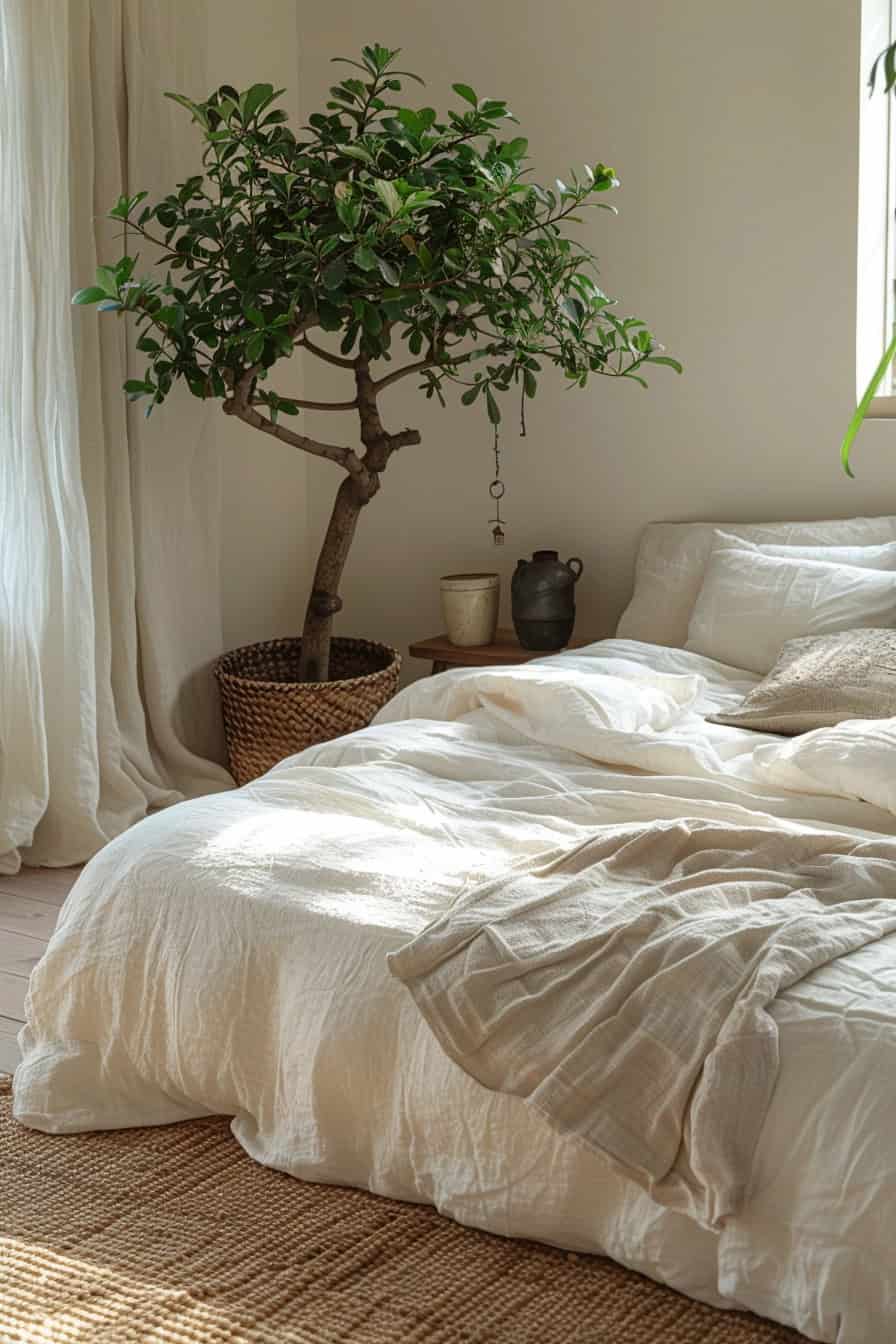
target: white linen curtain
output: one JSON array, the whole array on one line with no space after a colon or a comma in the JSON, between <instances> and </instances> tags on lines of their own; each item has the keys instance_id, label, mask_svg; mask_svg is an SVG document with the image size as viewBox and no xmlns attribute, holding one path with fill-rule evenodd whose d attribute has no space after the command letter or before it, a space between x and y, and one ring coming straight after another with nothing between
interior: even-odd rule
<instances>
[{"instance_id":1,"label":"white linen curtain","mask_svg":"<svg viewBox=\"0 0 896 1344\"><path fill-rule=\"evenodd\" d=\"M20 863L62 865L81 862L152 807L232 785L222 760L220 717L209 666L222 647L220 588L220 480L210 408L188 397L174 397L147 422L125 404L120 384L134 370L123 321L69 306L71 291L92 281L97 260L116 260L121 244L104 215L122 191L164 192L194 169L200 146L162 90L205 91L207 0L0 0L0 287L4 308L0 346L0 871L14 872Z\"/></svg>"}]
</instances>

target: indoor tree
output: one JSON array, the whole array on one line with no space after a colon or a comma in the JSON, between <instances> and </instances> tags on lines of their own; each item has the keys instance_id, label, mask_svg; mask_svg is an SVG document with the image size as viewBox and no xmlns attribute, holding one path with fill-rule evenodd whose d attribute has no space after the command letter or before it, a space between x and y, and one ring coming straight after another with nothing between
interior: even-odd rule
<instances>
[{"instance_id":1,"label":"indoor tree","mask_svg":"<svg viewBox=\"0 0 896 1344\"><path fill-rule=\"evenodd\" d=\"M129 254L97 271L96 282L73 300L134 317L147 371L124 385L131 399L148 398L147 415L181 379L196 397L220 399L224 411L255 430L334 463L344 472L318 561L303 627L300 680L327 680L332 617L340 608L339 585L360 512L375 495L396 450L421 442L417 429L387 430L380 403L388 388L410 376L442 403L446 384L459 384L463 405L479 404L497 430L502 392L534 398L544 366L555 365L578 387L596 373L638 380L645 364L680 365L662 352L642 320L620 317L598 283L594 254L564 233L585 207L612 209L603 198L619 182L601 163L544 187L528 181L526 139L502 128L515 120L504 102L455 83L456 106L442 118L431 108L396 103L403 81L420 77L394 68L398 52L376 45L365 47L325 106L295 135L273 87L261 82L242 92L224 84L202 102L169 94L189 111L205 137L201 170L156 204L146 204L146 191L121 198L111 212L126 234L156 246L161 270L138 277L136 257ZM294 396L280 378L284 363L298 351L345 371L347 399L331 403ZM360 443L356 446L309 437L285 422L305 411L357 411Z\"/></svg>"}]
</instances>

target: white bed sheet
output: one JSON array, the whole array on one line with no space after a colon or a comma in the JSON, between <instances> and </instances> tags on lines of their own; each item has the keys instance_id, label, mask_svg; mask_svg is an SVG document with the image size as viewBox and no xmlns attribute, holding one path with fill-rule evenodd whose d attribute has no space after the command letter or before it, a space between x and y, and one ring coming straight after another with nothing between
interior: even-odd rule
<instances>
[{"instance_id":1,"label":"white bed sheet","mask_svg":"<svg viewBox=\"0 0 896 1344\"><path fill-rule=\"evenodd\" d=\"M609 677L654 688L648 716L614 731L615 710L589 730L587 705L577 752L531 740L540 729L503 704L500 676L460 671L411 686L363 733L309 750L245 789L183 804L149 819L108 846L87 868L64 906L59 928L32 979L15 1092L16 1115L24 1122L53 1132L167 1122L210 1113L232 1114L234 1135L254 1158L307 1179L358 1185L392 1197L431 1203L460 1222L509 1235L534 1237L572 1249L601 1252L707 1302L748 1307L836 1344L883 1344L896 1336L896 1125L896 938L889 937L808 977L776 1001L783 1068L759 1146L745 1211L717 1234L659 1206L595 1155L556 1134L522 1100L485 1091L444 1056L405 990L387 971L384 957L416 934L466 887L620 819L698 817L896 835L896 816L852 799L772 788L753 770L753 751L780 739L704 723L702 715L734 706L758 678L681 651L616 640L543 664L586 689ZM666 727L656 727L657 694L679 701Z\"/></svg>"}]
</instances>

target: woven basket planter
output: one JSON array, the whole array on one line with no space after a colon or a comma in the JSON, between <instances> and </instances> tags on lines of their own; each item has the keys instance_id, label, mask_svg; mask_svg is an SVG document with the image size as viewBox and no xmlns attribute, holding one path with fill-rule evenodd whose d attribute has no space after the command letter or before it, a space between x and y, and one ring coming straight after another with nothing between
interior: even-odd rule
<instances>
[{"instance_id":1,"label":"woven basket planter","mask_svg":"<svg viewBox=\"0 0 896 1344\"><path fill-rule=\"evenodd\" d=\"M364 640L336 637L332 640L330 662L331 680L319 683L298 682L297 676L302 639L288 638L245 646L227 653L216 662L215 672L221 695L229 767L239 786L259 777L279 761L307 747L365 727L397 690L401 658L395 648Z\"/></svg>"}]
</instances>

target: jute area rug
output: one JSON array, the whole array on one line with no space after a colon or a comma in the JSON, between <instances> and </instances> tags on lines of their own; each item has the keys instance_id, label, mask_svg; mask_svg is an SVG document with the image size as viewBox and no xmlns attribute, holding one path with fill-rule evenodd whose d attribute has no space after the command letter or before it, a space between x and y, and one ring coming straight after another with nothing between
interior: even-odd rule
<instances>
[{"instance_id":1,"label":"jute area rug","mask_svg":"<svg viewBox=\"0 0 896 1344\"><path fill-rule=\"evenodd\" d=\"M398 1203L355 1190L305 1183L254 1164L232 1139L225 1119L202 1120L164 1127L60 1137L40 1135L12 1121L10 1080L0 1079L0 1339L5 1344L283 1344L717 1344L806 1344L801 1335L751 1316L715 1311L606 1261L465 1229L427 1207Z\"/></svg>"}]
</instances>

